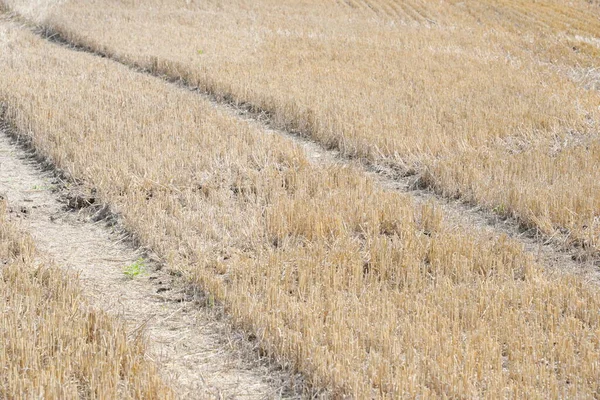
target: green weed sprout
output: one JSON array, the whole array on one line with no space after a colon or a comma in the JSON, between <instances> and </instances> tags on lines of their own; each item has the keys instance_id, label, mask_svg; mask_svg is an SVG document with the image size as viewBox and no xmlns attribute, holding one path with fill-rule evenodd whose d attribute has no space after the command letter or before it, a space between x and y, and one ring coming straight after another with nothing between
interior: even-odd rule
<instances>
[{"instance_id":1,"label":"green weed sprout","mask_svg":"<svg viewBox=\"0 0 600 400\"><path fill-rule=\"evenodd\" d=\"M143 274L146 272L146 268L144 260L140 257L139 259L130 265L126 266L123 271L126 276L131 279L135 278L135 277Z\"/></svg>"}]
</instances>

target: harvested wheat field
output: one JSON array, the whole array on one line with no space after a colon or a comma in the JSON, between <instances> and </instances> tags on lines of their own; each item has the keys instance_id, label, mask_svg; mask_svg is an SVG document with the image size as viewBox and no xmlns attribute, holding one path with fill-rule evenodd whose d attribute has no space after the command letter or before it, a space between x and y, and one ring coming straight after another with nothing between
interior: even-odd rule
<instances>
[{"instance_id":1,"label":"harvested wheat field","mask_svg":"<svg viewBox=\"0 0 600 400\"><path fill-rule=\"evenodd\" d=\"M231 331L247 333L245 339L228 347L255 346L244 357L269 357L252 365L267 371L254 398L592 398L600 396L600 303L597 250L600 242L599 99L595 77L600 6L587 2L539 2L313 1L66 1L59 4L6 0L0 26L0 116L8 131L19 137L110 214L182 284L202 291L205 305L222 307ZM201 390L182 391L181 377L165 375L170 366L155 359L151 365L179 398L211 396ZM502 215L517 233L507 235L498 225L476 222L488 211ZM448 201L456 198L479 206L475 212ZM569 251L577 247L586 255L571 261ZM241 391L224 393L221 397L244 398ZM274 364L284 372L276 385ZM15 385L13 376L1 384Z\"/></svg>"},{"instance_id":2,"label":"harvested wheat field","mask_svg":"<svg viewBox=\"0 0 600 400\"><path fill-rule=\"evenodd\" d=\"M584 0L572 1L547 0L532 2L512 0L446 1L400 0L342 1L187 1L155 0L147 1L68 1L40 22L50 33L127 63L195 85L212 94L269 113L278 127L300 132L351 157L393 166L402 174L416 174L421 184L443 195L477 203L504 216L516 217L527 229L555 238L566 246L583 246L597 250L600 233L600 189L598 133L600 94L600 6Z\"/></svg>"}]
</instances>

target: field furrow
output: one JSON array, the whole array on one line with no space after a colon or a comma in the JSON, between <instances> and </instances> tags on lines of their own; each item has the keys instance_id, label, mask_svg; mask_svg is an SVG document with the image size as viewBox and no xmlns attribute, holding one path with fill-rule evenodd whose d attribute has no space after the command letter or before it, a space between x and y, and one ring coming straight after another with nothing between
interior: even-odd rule
<instances>
[{"instance_id":1,"label":"field furrow","mask_svg":"<svg viewBox=\"0 0 600 400\"><path fill-rule=\"evenodd\" d=\"M572 33L576 32L597 35L600 28L600 20L598 11L594 11L590 6L586 6L584 2L578 2L579 4L566 5L562 2L548 1L536 2L508 0L496 1L489 2L488 0L475 2L473 5L480 4L486 7L493 7L503 14L514 15L518 17L514 21L524 30L531 30L531 26L523 25L528 22L536 27L541 27L543 32L550 34L558 32L565 33ZM478 17L485 18L489 16L488 12L484 9L478 12ZM501 18L495 22L501 25L507 22Z\"/></svg>"},{"instance_id":2,"label":"field furrow","mask_svg":"<svg viewBox=\"0 0 600 400\"><path fill-rule=\"evenodd\" d=\"M376 5L373 1L365 0L361 0L360 3L363 7L364 10L367 10L376 15L380 15L382 13L382 9ZM368 15L371 13L366 13L364 14Z\"/></svg>"},{"instance_id":3,"label":"field furrow","mask_svg":"<svg viewBox=\"0 0 600 400\"><path fill-rule=\"evenodd\" d=\"M393 2L393 4L394 4L413 20L420 23L424 21L422 15L417 12L416 11L409 2Z\"/></svg>"},{"instance_id":4,"label":"field furrow","mask_svg":"<svg viewBox=\"0 0 600 400\"><path fill-rule=\"evenodd\" d=\"M364 16L371 16L375 15L380 17L383 16L393 17L393 15L389 14L389 10L384 6L382 7L377 1L369 0L360 0L353 8L362 10Z\"/></svg>"},{"instance_id":5,"label":"field furrow","mask_svg":"<svg viewBox=\"0 0 600 400\"><path fill-rule=\"evenodd\" d=\"M407 1L389 0L362 0L358 3L341 2L340 4L353 8L358 9L368 10L384 19L398 20L407 23L412 23L416 22L421 23L434 20L428 15L428 13L426 8L422 3L417 6L409 4ZM371 13L367 13L364 15L368 15Z\"/></svg>"}]
</instances>

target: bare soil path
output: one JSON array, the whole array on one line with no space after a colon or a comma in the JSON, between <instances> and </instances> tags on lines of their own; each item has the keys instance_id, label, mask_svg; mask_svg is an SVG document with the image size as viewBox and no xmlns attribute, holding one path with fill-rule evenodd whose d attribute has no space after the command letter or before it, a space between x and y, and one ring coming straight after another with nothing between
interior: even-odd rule
<instances>
[{"instance_id":1,"label":"bare soil path","mask_svg":"<svg viewBox=\"0 0 600 400\"><path fill-rule=\"evenodd\" d=\"M38 249L52 257L58 265L78 272L85 292L93 305L123 318L127 323L131 335L146 334L150 350L147 356L156 361L165 378L174 388L181 398L190 399L266 399L298 396L288 390L291 377L268 366L265 362L252 361L250 344L232 331L226 321L218 319L219 310L202 307L205 302L199 293L192 293L183 285L182 280L156 268L150 264L146 266L146 272L130 279L124 273L124 268L133 264L144 255L135 250L125 236L108 227L105 220L94 223L87 212L66 211L64 203L60 201L61 193L60 183L52 172L43 171L38 163L3 132L0 132L0 195L8 200L10 220L14 221L33 237Z\"/></svg>"}]
</instances>

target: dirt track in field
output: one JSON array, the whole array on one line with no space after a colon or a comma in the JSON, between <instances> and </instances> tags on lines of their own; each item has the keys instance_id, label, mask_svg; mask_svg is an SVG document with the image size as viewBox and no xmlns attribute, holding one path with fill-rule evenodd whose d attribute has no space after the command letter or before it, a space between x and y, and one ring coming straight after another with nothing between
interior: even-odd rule
<instances>
[{"instance_id":1,"label":"dirt track in field","mask_svg":"<svg viewBox=\"0 0 600 400\"><path fill-rule=\"evenodd\" d=\"M219 319L220 310L205 306L210 303L199 293L192 293L184 287L181 279L156 269L156 265L146 261L146 272L131 279L124 274L124 269L144 256L132 246L126 235L111 226L111 220L102 219L93 223L93 215L86 211L66 211L64 198L69 192L52 172L42 170L39 163L10 139L4 131L0 131L0 195L8 201L10 219L32 236L39 250L51 257L59 266L78 273L83 287L93 306L103 309L124 319L127 323L130 335L146 334L150 350L146 357L156 361L166 381L170 383L182 399L217 399L230 398L251 399L290 398L298 397L287 389L290 385L290 377L267 366L266 362L252 361L251 344L231 330L226 321Z\"/></svg>"},{"instance_id":2,"label":"dirt track in field","mask_svg":"<svg viewBox=\"0 0 600 400\"><path fill-rule=\"evenodd\" d=\"M129 245L127 240L106 227L106 221L92 222L89 213L63 211L64 204L59 201L61 193L52 173L42 172L38 165L4 135L0 133L0 194L7 198L11 211L11 219L21 221L21 226L33 236L39 248L53 257L59 265L79 271L84 286L95 305L121 316L128 321L132 335L144 329L150 341L151 352L148 356L157 361L166 378L173 383L182 398L279 398L285 394L290 376L270 370L263 363L247 361L248 351L239 349L250 345L231 333L226 322L216 319L217 312L204 308L206 301L200 294L190 293L180 280L149 266L147 275L128 280L123 273L124 266L133 264L141 255ZM545 268L581 275L584 279L600 283L600 259L579 249L560 247L560 239L537 236L521 229L517 221L501 218L479 207L444 198L426 189L417 189L417 177L403 177L390 169L343 157L336 150L329 150L297 133L276 129L268 114L254 111L250 107L235 105L180 82L175 82L184 90L193 90L210 101L216 107L225 109L237 118L250 120L268 134L280 135L302 146L313 163L337 163L355 166L370 175L386 189L410 194L419 202L431 202L445 211L447 219L456 225L487 234L503 234L522 244ZM102 54L71 44L75 49L106 57ZM157 78L172 80L159 75Z\"/></svg>"},{"instance_id":3,"label":"dirt track in field","mask_svg":"<svg viewBox=\"0 0 600 400\"><path fill-rule=\"evenodd\" d=\"M312 162L350 165L362 170L386 190L395 191L408 194L421 204L430 203L443 210L445 220L456 226L472 232L479 232L484 235L503 235L523 245L524 250L533 255L536 260L549 271L578 275L584 279L600 285L600 256L585 249L569 247L561 243L562 237L546 237L530 230L523 229L515 218L504 218L475 204L468 204L458 199L449 199L439 195L428 189L419 188L417 176L402 176L390 168L344 157L336 150L326 150L317 143L297 134L275 129L261 120L254 120L267 132L272 132L288 138L300 144L306 152L307 156ZM247 111L241 111L234 108L230 105L216 104L216 106L229 108L232 112L247 118L252 118Z\"/></svg>"},{"instance_id":4,"label":"dirt track in field","mask_svg":"<svg viewBox=\"0 0 600 400\"><path fill-rule=\"evenodd\" d=\"M584 249L569 247L562 244L562 237L549 238L530 230L523 229L515 218L503 218L480 206L466 203L460 200L445 198L426 188L419 188L418 175L404 176L391 168L356 159L351 159L342 155L336 149L326 149L318 143L298 133L276 128L266 113L250 111L247 106L238 106L219 99L210 94L198 92L202 96L212 102L215 107L223 109L231 114L254 124L268 134L275 134L293 141L304 149L307 157L313 163L349 165L361 170L372 178L384 189L408 194L419 203L432 203L443 210L446 219L453 224L471 231L478 231L485 235L504 235L522 244L525 250L534 256L537 261L551 271L557 271L581 276L586 280L600 284L600 256ZM189 90L198 90L186 86L180 82L175 83Z\"/></svg>"},{"instance_id":5,"label":"dirt track in field","mask_svg":"<svg viewBox=\"0 0 600 400\"><path fill-rule=\"evenodd\" d=\"M76 51L81 51L108 59L126 66L142 74L146 74L170 82L184 90L192 91L209 101L217 108L223 109L233 116L253 123L266 133L280 135L302 146L309 160L316 163L335 163L355 166L374 178L383 188L409 194L419 202L431 202L445 211L446 218L457 225L489 235L504 235L522 244L527 252L533 255L538 262L549 270L579 275L586 280L600 284L600 253L591 250L565 245L569 235L559 234L549 237L530 229L524 229L516 218L503 218L477 205L467 204L460 200L449 199L434 192L428 188L419 188L419 175L406 176L389 167L343 156L335 149L326 149L319 143L307 138L305 133L290 131L281 128L267 112L256 108L251 104L238 104L226 98L219 97L212 93L202 91L198 88L176 77L166 76L159 72L144 70L110 55L67 40L49 27L32 27L33 31L50 41Z\"/></svg>"}]
</instances>

